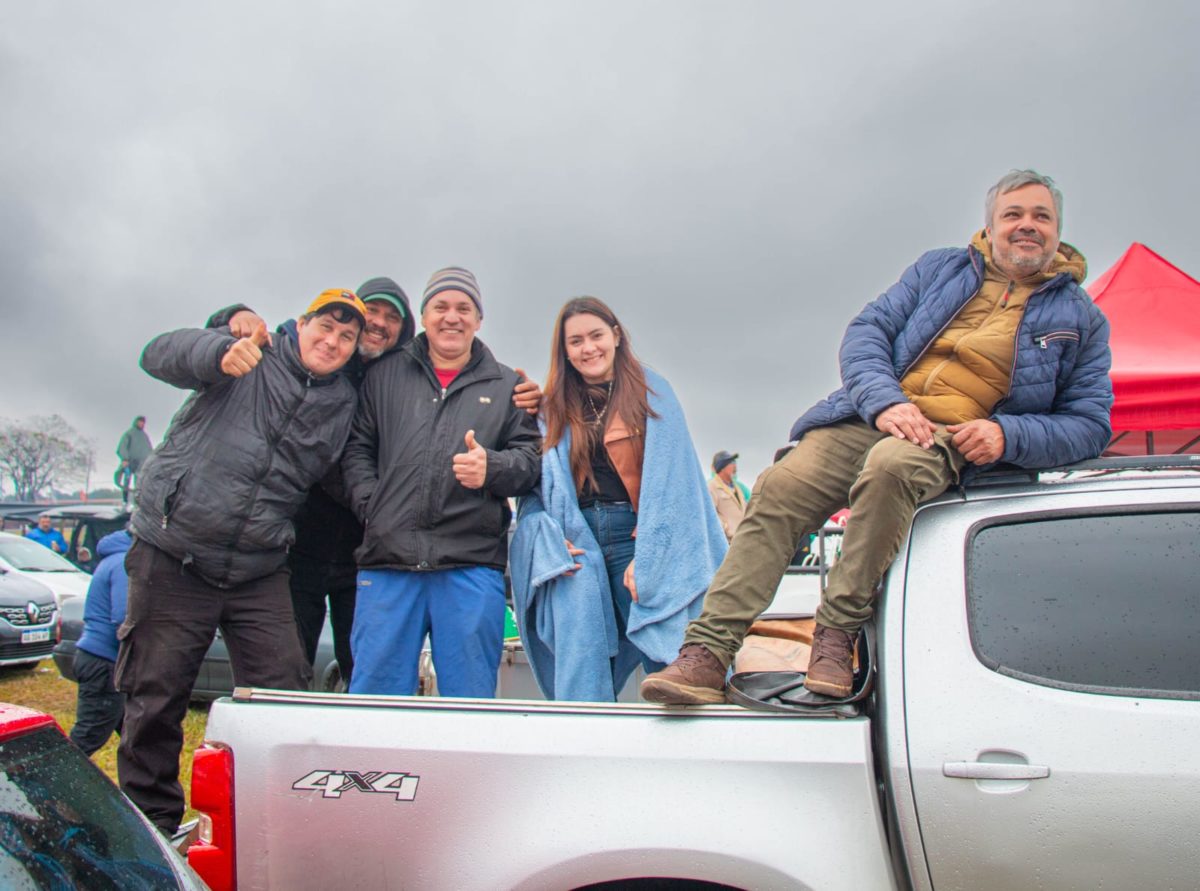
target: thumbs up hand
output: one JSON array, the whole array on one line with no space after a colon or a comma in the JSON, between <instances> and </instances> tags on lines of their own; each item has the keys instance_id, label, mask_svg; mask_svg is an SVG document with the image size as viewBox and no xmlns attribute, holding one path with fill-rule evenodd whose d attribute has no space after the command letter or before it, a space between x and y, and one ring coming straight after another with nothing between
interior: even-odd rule
<instances>
[{"instance_id":1,"label":"thumbs up hand","mask_svg":"<svg viewBox=\"0 0 1200 891\"><path fill-rule=\"evenodd\" d=\"M221 360L220 367L223 373L233 377L241 377L255 368L262 358L261 348L270 342L270 336L264 323L261 318L250 334L238 340L230 347Z\"/></svg>"},{"instance_id":2,"label":"thumbs up hand","mask_svg":"<svg viewBox=\"0 0 1200 891\"><path fill-rule=\"evenodd\" d=\"M465 436L466 452L455 454L452 460L455 475L460 484L469 489L478 489L483 487L486 478L487 464L487 451L475 441L474 430L469 430Z\"/></svg>"}]
</instances>

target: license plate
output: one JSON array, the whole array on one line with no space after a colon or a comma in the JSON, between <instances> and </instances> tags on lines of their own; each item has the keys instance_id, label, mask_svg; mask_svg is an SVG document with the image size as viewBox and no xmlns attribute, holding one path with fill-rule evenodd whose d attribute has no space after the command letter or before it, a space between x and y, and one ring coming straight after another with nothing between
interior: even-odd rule
<instances>
[{"instance_id":1,"label":"license plate","mask_svg":"<svg viewBox=\"0 0 1200 891\"><path fill-rule=\"evenodd\" d=\"M34 630L23 631L21 635L21 643L25 644L49 641L50 637L50 633L48 629Z\"/></svg>"}]
</instances>

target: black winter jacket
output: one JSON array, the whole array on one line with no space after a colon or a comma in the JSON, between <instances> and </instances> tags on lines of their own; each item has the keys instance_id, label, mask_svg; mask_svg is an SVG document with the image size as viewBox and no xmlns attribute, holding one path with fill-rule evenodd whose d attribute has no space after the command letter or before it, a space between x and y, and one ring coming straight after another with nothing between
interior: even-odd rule
<instances>
[{"instance_id":1,"label":"black winter jacket","mask_svg":"<svg viewBox=\"0 0 1200 891\"><path fill-rule=\"evenodd\" d=\"M220 360L235 340L227 330L182 330L161 335L147 344L140 363L149 374L174 386L196 390L177 412L161 444L143 465L131 527L133 534L177 558L209 584L231 588L281 569L294 538L292 519L310 488L336 464L347 437L356 402L354 387L339 375L315 378L302 365L295 339L277 335L254 371L237 379L220 372Z\"/></svg>"},{"instance_id":2,"label":"black winter jacket","mask_svg":"<svg viewBox=\"0 0 1200 891\"><path fill-rule=\"evenodd\" d=\"M540 438L534 418L512 404L512 393L520 378L513 370L497 362L488 348L476 338L469 362L444 392L429 360L426 334L420 334L404 348L371 363L359 393L359 405L341 467L352 507L365 525L364 543L356 553L359 567L428 570L483 565L503 570L507 562L507 531L511 516L507 498L531 492L540 479ZM473 428L477 442L487 450L487 470L484 487L474 490L462 486L453 473L452 455L466 452L465 434Z\"/></svg>"}]
</instances>

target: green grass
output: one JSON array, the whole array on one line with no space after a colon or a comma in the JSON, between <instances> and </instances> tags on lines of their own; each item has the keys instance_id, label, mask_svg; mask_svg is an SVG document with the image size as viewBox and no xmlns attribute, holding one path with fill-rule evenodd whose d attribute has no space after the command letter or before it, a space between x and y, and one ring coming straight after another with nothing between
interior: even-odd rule
<instances>
[{"instance_id":1,"label":"green grass","mask_svg":"<svg viewBox=\"0 0 1200 891\"><path fill-rule=\"evenodd\" d=\"M65 733L69 733L75 722L76 684L62 678L51 659L45 659L33 668L0 668L0 701L29 707L53 715ZM192 705L184 722L184 747L181 759L180 778L188 805L185 821L196 815L190 808L190 790L192 751L203 742L208 709L206 705ZM93 755L93 760L116 784L117 780L116 756L118 737L114 734L107 744Z\"/></svg>"}]
</instances>

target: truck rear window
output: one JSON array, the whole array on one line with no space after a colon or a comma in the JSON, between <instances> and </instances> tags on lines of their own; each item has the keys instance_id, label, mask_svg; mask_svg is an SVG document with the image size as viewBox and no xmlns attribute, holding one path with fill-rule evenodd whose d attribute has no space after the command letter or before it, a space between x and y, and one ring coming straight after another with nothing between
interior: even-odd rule
<instances>
[{"instance_id":1,"label":"truck rear window","mask_svg":"<svg viewBox=\"0 0 1200 891\"><path fill-rule=\"evenodd\" d=\"M1197 656L1200 616L1196 610L1197 579L1200 574L1200 512L1165 512L1058 517L984 527L974 535L968 550L967 595L971 638L979 659L994 670L1046 685L1099 692L1166 698L1200 699L1200 660Z\"/></svg>"},{"instance_id":2,"label":"truck rear window","mask_svg":"<svg viewBox=\"0 0 1200 891\"><path fill-rule=\"evenodd\" d=\"M8 889L75 888L100 889L176 889L180 885L149 829L106 777L55 728L47 728L0 742L0 887Z\"/></svg>"}]
</instances>

